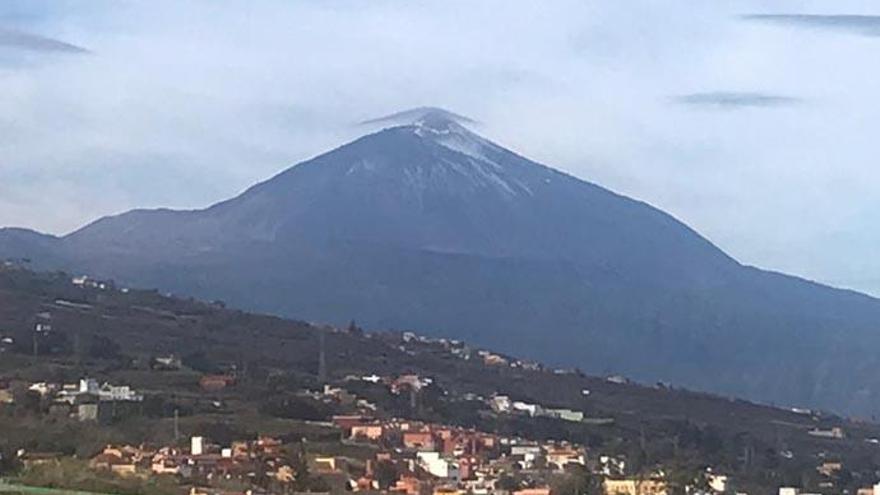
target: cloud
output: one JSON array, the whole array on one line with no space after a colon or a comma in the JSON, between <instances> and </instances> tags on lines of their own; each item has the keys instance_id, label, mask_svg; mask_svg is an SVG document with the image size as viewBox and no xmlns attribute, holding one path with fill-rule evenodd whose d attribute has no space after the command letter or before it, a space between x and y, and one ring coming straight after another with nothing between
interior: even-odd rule
<instances>
[{"instance_id":1,"label":"cloud","mask_svg":"<svg viewBox=\"0 0 880 495\"><path fill-rule=\"evenodd\" d=\"M420 107L412 109L405 110L380 117L362 121L357 125L368 126L378 124L393 124L398 125L411 123L430 116L435 116L464 124L477 124L475 120L460 114L443 109L434 107Z\"/></svg>"},{"instance_id":2,"label":"cloud","mask_svg":"<svg viewBox=\"0 0 880 495\"><path fill-rule=\"evenodd\" d=\"M35 52L51 53L84 54L89 53L89 50L76 45L55 39L27 32L0 27L0 47Z\"/></svg>"},{"instance_id":3,"label":"cloud","mask_svg":"<svg viewBox=\"0 0 880 495\"><path fill-rule=\"evenodd\" d=\"M874 15L824 15L802 14L755 14L741 16L742 20L761 22L789 26L839 31L866 36L876 37L880 35L880 16Z\"/></svg>"},{"instance_id":4,"label":"cloud","mask_svg":"<svg viewBox=\"0 0 880 495\"><path fill-rule=\"evenodd\" d=\"M722 108L727 109L757 107L781 107L799 104L802 101L798 98L773 94L753 92L735 92L718 91L714 92L691 93L674 97L673 101L680 104L701 107Z\"/></svg>"}]
</instances>

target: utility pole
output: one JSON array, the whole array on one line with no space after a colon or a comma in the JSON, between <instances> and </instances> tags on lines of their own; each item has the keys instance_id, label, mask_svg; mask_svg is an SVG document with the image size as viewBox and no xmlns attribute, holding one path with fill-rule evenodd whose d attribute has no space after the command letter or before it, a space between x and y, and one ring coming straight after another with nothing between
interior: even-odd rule
<instances>
[{"instance_id":1,"label":"utility pole","mask_svg":"<svg viewBox=\"0 0 880 495\"><path fill-rule=\"evenodd\" d=\"M179 432L179 411L176 407L174 410L174 419L173 423L174 433L174 443L177 444L179 440L180 433Z\"/></svg>"},{"instance_id":2,"label":"utility pole","mask_svg":"<svg viewBox=\"0 0 880 495\"><path fill-rule=\"evenodd\" d=\"M641 450L645 452L647 451L647 446L644 424L640 424L640 428L639 443Z\"/></svg>"},{"instance_id":3,"label":"utility pole","mask_svg":"<svg viewBox=\"0 0 880 495\"><path fill-rule=\"evenodd\" d=\"M76 361L78 367L82 365L82 353L80 337L80 332L78 328L74 332L74 354Z\"/></svg>"},{"instance_id":4,"label":"utility pole","mask_svg":"<svg viewBox=\"0 0 880 495\"><path fill-rule=\"evenodd\" d=\"M319 343L318 366L318 379L321 384L325 383L327 379L326 350L325 348L326 344L326 338L324 330L319 330Z\"/></svg>"}]
</instances>

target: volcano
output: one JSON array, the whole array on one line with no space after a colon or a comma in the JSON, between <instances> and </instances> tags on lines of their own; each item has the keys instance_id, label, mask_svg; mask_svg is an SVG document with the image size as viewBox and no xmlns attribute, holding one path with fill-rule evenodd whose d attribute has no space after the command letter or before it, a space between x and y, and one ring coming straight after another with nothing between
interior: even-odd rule
<instances>
[{"instance_id":1,"label":"volcano","mask_svg":"<svg viewBox=\"0 0 880 495\"><path fill-rule=\"evenodd\" d=\"M880 361L873 349L879 344L880 300L741 264L677 219L649 205L532 161L471 132L472 120L440 109L422 108L369 122L387 127L290 168L231 199L200 210L137 210L98 220L65 237L53 237L18 229L0 230L0 257L31 257L38 266L70 270L133 285L221 301L245 309L339 324L353 319L367 328L417 329L423 333L463 339L510 353L595 373L612 373L770 402L865 414L880 412Z\"/></svg>"}]
</instances>

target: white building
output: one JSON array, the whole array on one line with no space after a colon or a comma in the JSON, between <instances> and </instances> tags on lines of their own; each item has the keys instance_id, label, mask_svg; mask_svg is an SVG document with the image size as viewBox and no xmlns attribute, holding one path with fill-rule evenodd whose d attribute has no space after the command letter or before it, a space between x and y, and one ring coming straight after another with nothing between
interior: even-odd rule
<instances>
[{"instance_id":1,"label":"white building","mask_svg":"<svg viewBox=\"0 0 880 495\"><path fill-rule=\"evenodd\" d=\"M98 383L95 379L87 378L82 378L79 382L78 392L82 394L89 394L98 395L100 387Z\"/></svg>"},{"instance_id":2,"label":"white building","mask_svg":"<svg viewBox=\"0 0 880 495\"><path fill-rule=\"evenodd\" d=\"M204 452L204 437L198 436L193 436L191 439L191 455L202 455Z\"/></svg>"},{"instance_id":3,"label":"white building","mask_svg":"<svg viewBox=\"0 0 880 495\"><path fill-rule=\"evenodd\" d=\"M45 382L38 382L30 385L28 390L35 392L42 396L45 396L51 392L57 389L56 385Z\"/></svg>"},{"instance_id":4,"label":"white building","mask_svg":"<svg viewBox=\"0 0 880 495\"><path fill-rule=\"evenodd\" d=\"M96 379L86 378L81 378L77 384L64 385L58 395L57 400L74 404L78 396L89 395L97 397L100 401L129 401L138 402L143 401L143 395L139 394L128 385L117 386L106 383L100 386Z\"/></svg>"},{"instance_id":5,"label":"white building","mask_svg":"<svg viewBox=\"0 0 880 495\"><path fill-rule=\"evenodd\" d=\"M512 407L512 402L508 396L504 395L497 395L492 397L490 403L490 407L496 412L503 413L509 413Z\"/></svg>"},{"instance_id":6,"label":"white building","mask_svg":"<svg viewBox=\"0 0 880 495\"><path fill-rule=\"evenodd\" d=\"M143 400L143 396L134 391L129 385L116 386L106 383L98 389L98 395L101 400L110 401L130 401L139 402Z\"/></svg>"},{"instance_id":7,"label":"white building","mask_svg":"<svg viewBox=\"0 0 880 495\"><path fill-rule=\"evenodd\" d=\"M514 401L512 405L513 410L525 413L532 417L538 414L539 406L535 404L531 404L520 401Z\"/></svg>"},{"instance_id":8,"label":"white building","mask_svg":"<svg viewBox=\"0 0 880 495\"><path fill-rule=\"evenodd\" d=\"M601 469L601 473L606 476L619 476L623 475L626 469L626 464L625 459L606 455L601 455L599 458Z\"/></svg>"},{"instance_id":9,"label":"white building","mask_svg":"<svg viewBox=\"0 0 880 495\"><path fill-rule=\"evenodd\" d=\"M564 420L566 421L579 422L583 421L584 417L584 413L580 411L575 411L568 409L547 409L544 411L544 415L550 417Z\"/></svg>"},{"instance_id":10,"label":"white building","mask_svg":"<svg viewBox=\"0 0 880 495\"><path fill-rule=\"evenodd\" d=\"M460 472L458 464L454 461L442 458L438 452L418 452L417 458L420 465L433 476L456 483L460 481Z\"/></svg>"},{"instance_id":11,"label":"white building","mask_svg":"<svg viewBox=\"0 0 880 495\"><path fill-rule=\"evenodd\" d=\"M728 491L729 480L728 476L724 475L716 474L712 473L708 473L708 483L709 487L712 491L720 493L724 493Z\"/></svg>"}]
</instances>

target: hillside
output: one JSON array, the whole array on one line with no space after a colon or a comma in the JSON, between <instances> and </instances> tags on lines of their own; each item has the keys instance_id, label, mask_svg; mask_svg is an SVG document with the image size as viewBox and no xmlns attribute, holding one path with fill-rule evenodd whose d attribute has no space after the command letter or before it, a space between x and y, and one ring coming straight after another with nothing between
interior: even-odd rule
<instances>
[{"instance_id":1,"label":"hillside","mask_svg":"<svg viewBox=\"0 0 880 495\"><path fill-rule=\"evenodd\" d=\"M658 381L755 400L870 415L880 411L880 358L872 350L879 342L880 302L867 296L741 265L681 222L655 208L526 159L469 131L453 114L425 110L396 116L388 127L295 166L229 200L199 211L138 210L98 220L62 239L14 230L0 232L0 257L27 257L39 268L62 268L135 285L224 302L248 310L339 324L355 319L367 328L418 329L431 335L456 338L561 366L575 366L594 373L622 373L648 382Z\"/></svg>"},{"instance_id":2,"label":"hillside","mask_svg":"<svg viewBox=\"0 0 880 495\"><path fill-rule=\"evenodd\" d=\"M874 438L880 437L880 427L817 413L796 412L662 386L648 387L525 363L509 356L491 364L470 344L393 333L362 333L358 328L337 329L225 309L213 304L162 296L152 291L76 288L64 274L36 274L18 268L0 268L0 335L13 337L18 344L0 355L0 380L75 380L84 375L131 385L153 397L150 421L133 420L103 429L72 428L56 421L44 424L7 417L0 429L0 449L24 440L31 448L77 452L86 455L107 441L157 441L170 438L172 410L183 411L184 432L213 431L240 438L255 431L315 435L315 440L339 438L337 433L294 422L297 413L276 405L305 387L319 388L318 369L319 335L324 334L328 382L342 386L379 404L379 413L477 427L481 430L537 438L556 438L583 444L595 454L626 455L635 470L656 465L710 465L736 474L744 483L767 487L810 473L821 459L843 460L853 487L870 480L880 454ZM494 415L483 400L495 395L584 412L587 419L581 423ZM406 373L432 378L434 384L419 395L417 410L379 388L347 381L346 376L398 376ZM157 371L147 366L151 356L182 355L186 364L210 371L237 370L238 386L214 393L199 390L197 370ZM32 324L40 313L49 313L54 337L41 343L40 355L31 357ZM809 429L843 427L845 439L824 439L808 435Z\"/></svg>"}]
</instances>

